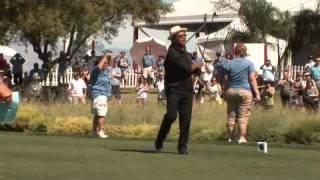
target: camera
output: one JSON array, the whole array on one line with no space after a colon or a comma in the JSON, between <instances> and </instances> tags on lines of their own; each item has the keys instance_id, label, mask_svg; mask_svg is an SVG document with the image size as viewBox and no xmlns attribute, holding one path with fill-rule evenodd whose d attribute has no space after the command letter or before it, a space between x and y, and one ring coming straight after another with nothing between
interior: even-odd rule
<instances>
[{"instance_id":1,"label":"camera","mask_svg":"<svg viewBox=\"0 0 320 180\"><path fill-rule=\"evenodd\" d=\"M268 146L267 142L257 142L257 148L258 152L262 152L266 154L268 153Z\"/></svg>"}]
</instances>

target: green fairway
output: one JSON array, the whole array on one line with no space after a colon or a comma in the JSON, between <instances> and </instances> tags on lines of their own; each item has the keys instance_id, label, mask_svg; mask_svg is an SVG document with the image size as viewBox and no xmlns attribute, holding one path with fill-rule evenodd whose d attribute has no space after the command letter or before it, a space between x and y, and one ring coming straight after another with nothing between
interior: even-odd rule
<instances>
[{"instance_id":1,"label":"green fairway","mask_svg":"<svg viewBox=\"0 0 320 180\"><path fill-rule=\"evenodd\" d=\"M105 140L90 138L55 136L37 136L11 133L9 134L0 134L0 179L46 179L106 179L155 180L160 179L164 180L173 179L212 179L225 180L229 179L258 180L283 179L294 180L316 180L320 179L320 151L319 147L289 147L289 146L278 148L271 146L267 155L257 152L255 146L242 146L234 144L190 144L190 155L186 156L177 155L175 142L169 142L165 144L164 153L152 153L149 151L153 146L153 142L146 140L129 140L109 139Z\"/></svg>"}]
</instances>

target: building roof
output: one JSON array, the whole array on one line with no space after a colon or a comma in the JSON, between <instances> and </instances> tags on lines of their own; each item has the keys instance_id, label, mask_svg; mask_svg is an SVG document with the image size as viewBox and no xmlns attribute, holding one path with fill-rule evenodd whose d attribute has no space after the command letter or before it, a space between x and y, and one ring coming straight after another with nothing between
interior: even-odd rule
<instances>
[{"instance_id":1,"label":"building roof","mask_svg":"<svg viewBox=\"0 0 320 180\"><path fill-rule=\"evenodd\" d=\"M172 26L177 25L188 28L188 31L193 32L197 31L202 25L206 23L208 30L208 32L214 32L224 27L233 21L238 15L236 14L231 14L217 15L212 18L213 14L207 15L204 14L200 15L182 16L166 17L162 17L158 23L156 24L145 24L147 23L141 21L135 23L135 27L146 27L159 30L169 30ZM205 17L206 15L206 19L205 21Z\"/></svg>"},{"instance_id":2,"label":"building roof","mask_svg":"<svg viewBox=\"0 0 320 180\"><path fill-rule=\"evenodd\" d=\"M238 18L238 10L240 7L238 0L179 0L173 3L173 11L160 18L159 22L155 24L147 24L143 21L139 21L135 22L134 27L146 27L159 30L166 30L170 29L174 25L179 25L188 28L192 32L196 32L205 22L207 23L208 32L211 33L219 30L231 23L234 19ZM276 7L283 11L287 10L292 12L296 12L302 9L315 9L318 0L292 0L288 1L272 0L266 0L271 3ZM211 22L213 13L217 14ZM204 16L207 14L206 22Z\"/></svg>"},{"instance_id":3,"label":"building roof","mask_svg":"<svg viewBox=\"0 0 320 180\"><path fill-rule=\"evenodd\" d=\"M207 29L209 33L214 32L224 27L233 21L238 15L237 11L230 9L226 10L226 8L222 9L218 9L216 6L215 1L205 0L198 0L195 7L195 0L181 0L174 3L173 4L174 11L165 15L165 16L161 17L159 22L155 24L148 24L143 21L139 21L135 22L134 27L146 27L159 30L169 30L172 26L177 25L183 26L188 28L188 31L192 32L196 32L202 25L206 23ZM234 0L228 0L231 1L236 1Z\"/></svg>"}]
</instances>

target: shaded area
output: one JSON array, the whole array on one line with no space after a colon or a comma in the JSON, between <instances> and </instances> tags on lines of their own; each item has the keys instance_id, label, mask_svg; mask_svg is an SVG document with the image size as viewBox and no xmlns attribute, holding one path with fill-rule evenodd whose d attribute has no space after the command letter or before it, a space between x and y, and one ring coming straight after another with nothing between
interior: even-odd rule
<instances>
[{"instance_id":1,"label":"shaded area","mask_svg":"<svg viewBox=\"0 0 320 180\"><path fill-rule=\"evenodd\" d=\"M175 154L175 155L179 153L173 152L163 151L159 151L152 149L112 149L112 151L125 152L138 153L153 154Z\"/></svg>"}]
</instances>

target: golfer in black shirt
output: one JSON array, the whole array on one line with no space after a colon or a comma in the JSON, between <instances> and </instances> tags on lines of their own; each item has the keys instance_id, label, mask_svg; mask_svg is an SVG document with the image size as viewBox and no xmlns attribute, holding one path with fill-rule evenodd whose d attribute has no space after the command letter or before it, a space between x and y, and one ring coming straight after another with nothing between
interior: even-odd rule
<instances>
[{"instance_id":1,"label":"golfer in black shirt","mask_svg":"<svg viewBox=\"0 0 320 180\"><path fill-rule=\"evenodd\" d=\"M193 63L185 47L186 43L186 33L187 29L176 26L170 29L170 34L169 38L172 42L167 54L164 65L165 67L165 90L167 98L167 111L164 117L156 140L155 145L156 150L160 151L162 149L164 140L165 140L170 130L172 123L177 119L177 113L179 113L179 119L180 135L178 145L178 153L185 155L187 154L187 146L190 126L192 113L193 96L193 92L192 73L202 67L204 63Z\"/></svg>"}]
</instances>

